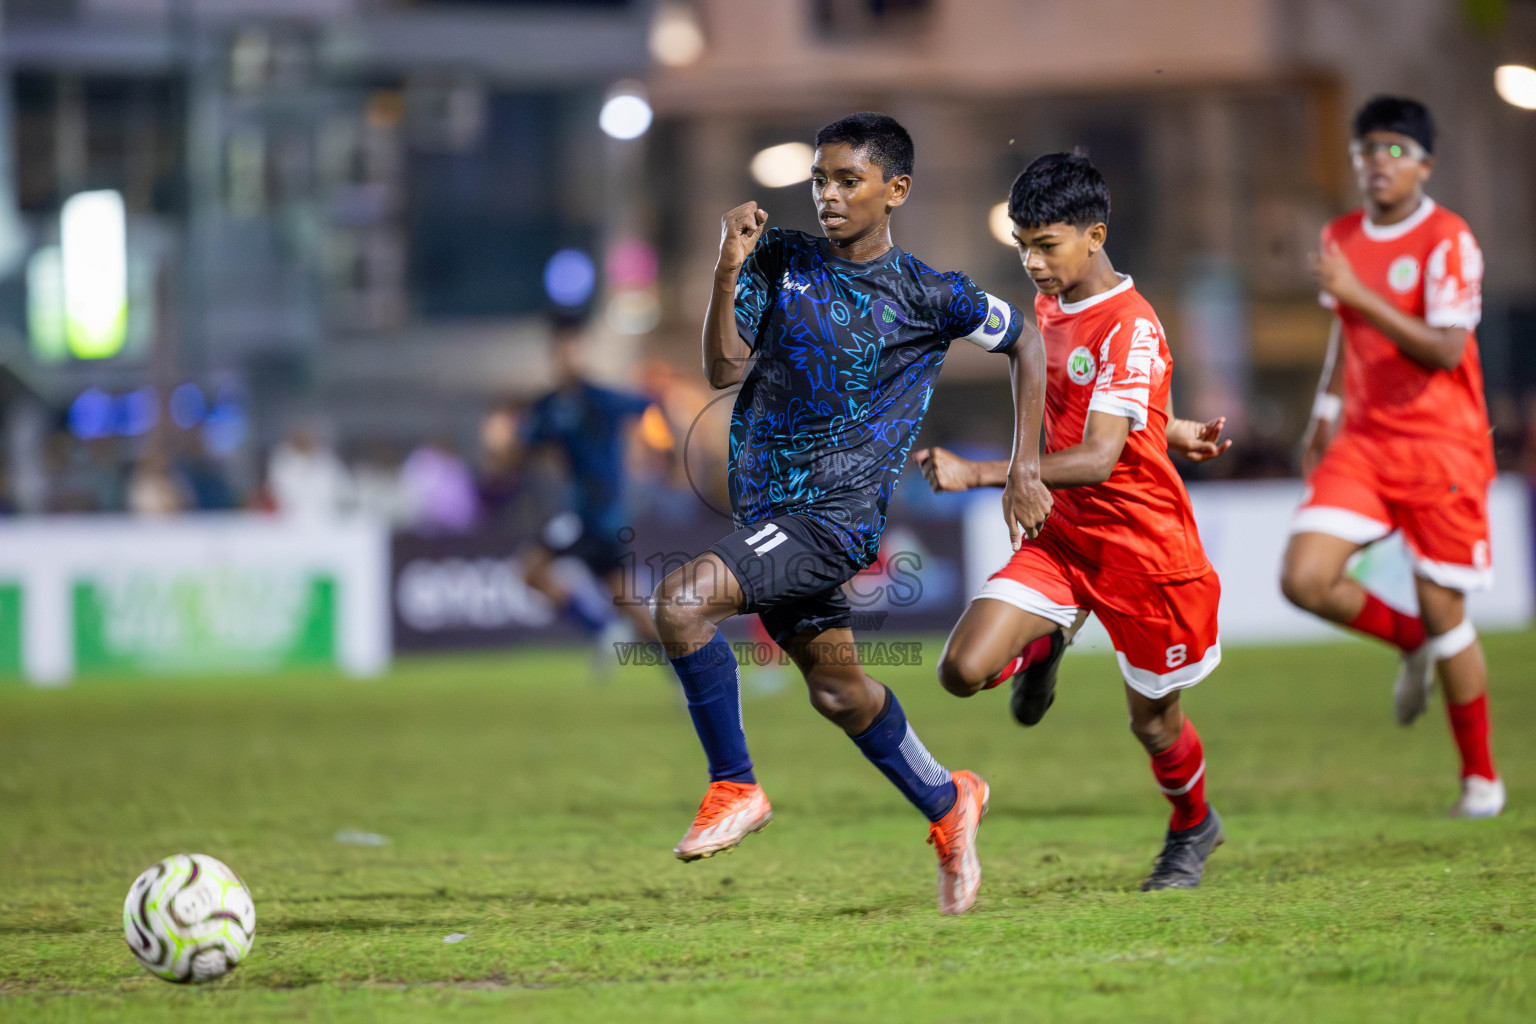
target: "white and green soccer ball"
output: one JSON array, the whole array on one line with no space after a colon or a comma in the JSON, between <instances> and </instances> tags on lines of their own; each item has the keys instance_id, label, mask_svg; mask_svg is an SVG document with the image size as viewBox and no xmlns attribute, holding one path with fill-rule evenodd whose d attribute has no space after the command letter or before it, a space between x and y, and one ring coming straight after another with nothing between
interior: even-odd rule
<instances>
[{"instance_id":1,"label":"white and green soccer ball","mask_svg":"<svg viewBox=\"0 0 1536 1024\"><path fill-rule=\"evenodd\" d=\"M123 918L126 941L141 965L157 976L176 983L199 983L216 979L236 967L248 954L254 941L255 913L252 897L240 877L223 862L204 854L180 854L167 858L143 872L132 885L125 901Z\"/></svg>"}]
</instances>

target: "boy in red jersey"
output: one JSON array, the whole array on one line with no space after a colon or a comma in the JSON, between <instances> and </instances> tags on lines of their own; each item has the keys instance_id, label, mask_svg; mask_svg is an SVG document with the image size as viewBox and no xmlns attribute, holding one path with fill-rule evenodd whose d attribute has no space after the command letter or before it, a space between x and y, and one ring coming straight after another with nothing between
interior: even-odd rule
<instances>
[{"instance_id":1,"label":"boy in red jersey","mask_svg":"<svg viewBox=\"0 0 1536 1024\"><path fill-rule=\"evenodd\" d=\"M1221 820L1205 800L1205 765L1200 737L1179 706L1179 691L1203 680L1221 660L1217 618L1220 584L1201 546L1187 494L1167 455L1170 444L1197 459L1219 454L1220 421L1199 425L1168 418L1171 358L1160 322L1128 276L1116 273L1104 249L1110 197L1102 177L1085 156L1058 152L1035 160L1013 184L1008 204L1021 259L1037 289L1036 313L1046 352L1044 422L1046 454L1039 458L1039 478L1054 492L1051 513L1035 538L1013 537L1015 555L983 587L952 631L941 659L939 677L948 691L966 697L1013 676L1012 713L1025 726L1037 723L1053 699L1056 669L1070 636L1087 612L1096 612L1113 641L1126 687L1132 730L1151 756L1154 777L1174 808L1163 850L1142 890L1197 887L1210 852L1223 840ZM1009 462L972 462L939 448L916 453L930 485L938 492L1014 483ZM1042 403L1039 395L1015 394L1014 463L1036 443Z\"/></svg>"},{"instance_id":2,"label":"boy in red jersey","mask_svg":"<svg viewBox=\"0 0 1536 1024\"><path fill-rule=\"evenodd\" d=\"M1402 653L1402 668L1393 691L1396 718L1406 726L1424 712L1437 667L1444 690L1450 722L1461 757L1462 796L1450 810L1457 816L1492 817L1503 809L1505 793L1490 756L1485 659L1465 610L1465 593L1491 585L1487 496L1495 472L1475 329L1481 313L1482 254L1466 223L1422 193L1433 167L1434 129L1427 109L1413 100L1378 96L1356 114L1351 152L1366 206L1326 225L1315 268L1324 302L1337 316L1303 459L1309 489L1295 517L1282 572L1282 591L1298 607L1395 645ZM1402 614L1369 593L1343 571L1351 554L1399 529L1414 562L1419 615Z\"/></svg>"}]
</instances>

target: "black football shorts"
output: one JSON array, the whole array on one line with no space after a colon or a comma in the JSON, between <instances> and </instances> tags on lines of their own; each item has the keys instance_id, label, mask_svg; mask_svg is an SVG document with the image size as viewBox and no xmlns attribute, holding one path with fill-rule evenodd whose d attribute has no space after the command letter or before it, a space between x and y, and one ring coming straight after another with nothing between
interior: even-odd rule
<instances>
[{"instance_id":1,"label":"black football shorts","mask_svg":"<svg viewBox=\"0 0 1536 1024\"><path fill-rule=\"evenodd\" d=\"M814 519L801 515L789 515L759 522L739 530L709 548L722 559L740 582L745 597L744 612L757 613L767 631L781 647L802 633L818 634L830 629L851 627L852 609L841 585L861 570L830 531Z\"/></svg>"},{"instance_id":2,"label":"black football shorts","mask_svg":"<svg viewBox=\"0 0 1536 1024\"><path fill-rule=\"evenodd\" d=\"M575 511L567 511L557 515L547 522L540 532L540 542L556 557L573 557L583 562L594 575L601 580L623 565L624 547L615 537L608 536L586 523Z\"/></svg>"}]
</instances>

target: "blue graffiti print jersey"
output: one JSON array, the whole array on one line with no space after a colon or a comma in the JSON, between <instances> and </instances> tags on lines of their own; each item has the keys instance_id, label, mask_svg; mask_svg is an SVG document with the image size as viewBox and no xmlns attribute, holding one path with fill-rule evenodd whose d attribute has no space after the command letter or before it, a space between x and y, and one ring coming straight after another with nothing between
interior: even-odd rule
<instances>
[{"instance_id":1,"label":"blue graffiti print jersey","mask_svg":"<svg viewBox=\"0 0 1536 1024\"><path fill-rule=\"evenodd\" d=\"M832 530L856 565L868 566L877 556L887 504L924 416L949 343L962 337L996 353L1010 350L1022 330L1019 312L958 273L938 273L897 246L872 262L860 263L837 257L824 239L800 231L772 228L765 231L739 274L734 304L738 332L758 357L744 382L733 412L730 439L730 491L737 528L776 516L804 514Z\"/></svg>"}]
</instances>

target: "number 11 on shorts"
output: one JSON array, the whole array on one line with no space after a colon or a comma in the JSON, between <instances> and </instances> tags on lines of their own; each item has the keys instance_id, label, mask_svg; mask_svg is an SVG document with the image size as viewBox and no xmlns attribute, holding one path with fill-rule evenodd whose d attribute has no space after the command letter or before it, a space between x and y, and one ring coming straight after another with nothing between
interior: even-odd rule
<instances>
[{"instance_id":1,"label":"number 11 on shorts","mask_svg":"<svg viewBox=\"0 0 1536 1024\"><path fill-rule=\"evenodd\" d=\"M755 555L761 556L788 540L788 535L776 524L768 523L763 529L745 539L745 542Z\"/></svg>"}]
</instances>

